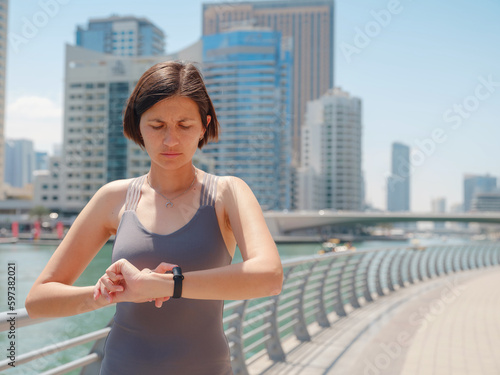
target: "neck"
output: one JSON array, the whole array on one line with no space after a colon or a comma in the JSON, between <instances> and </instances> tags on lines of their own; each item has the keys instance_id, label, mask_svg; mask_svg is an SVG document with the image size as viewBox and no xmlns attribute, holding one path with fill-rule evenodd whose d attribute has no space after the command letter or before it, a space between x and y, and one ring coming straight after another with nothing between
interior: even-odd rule
<instances>
[{"instance_id":1,"label":"neck","mask_svg":"<svg viewBox=\"0 0 500 375\"><path fill-rule=\"evenodd\" d=\"M191 164L187 164L187 165L175 170L167 170L156 168L153 164L148 174L149 174L149 182L155 189L168 197L174 195L179 192L187 189L195 177L195 167Z\"/></svg>"}]
</instances>

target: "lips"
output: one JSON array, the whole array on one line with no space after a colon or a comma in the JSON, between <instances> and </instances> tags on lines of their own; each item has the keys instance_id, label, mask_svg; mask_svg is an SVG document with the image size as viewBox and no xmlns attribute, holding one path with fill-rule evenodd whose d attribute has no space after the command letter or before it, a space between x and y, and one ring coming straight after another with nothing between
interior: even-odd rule
<instances>
[{"instance_id":1,"label":"lips","mask_svg":"<svg viewBox=\"0 0 500 375\"><path fill-rule=\"evenodd\" d=\"M181 153L173 152L167 152L165 153L161 153L161 155L167 158L173 158L177 157L181 155Z\"/></svg>"}]
</instances>

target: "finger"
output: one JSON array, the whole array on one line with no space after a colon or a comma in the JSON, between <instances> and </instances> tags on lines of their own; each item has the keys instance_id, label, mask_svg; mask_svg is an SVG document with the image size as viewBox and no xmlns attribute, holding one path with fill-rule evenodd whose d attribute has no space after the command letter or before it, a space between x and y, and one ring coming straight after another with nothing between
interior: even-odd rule
<instances>
[{"instance_id":1,"label":"finger","mask_svg":"<svg viewBox=\"0 0 500 375\"><path fill-rule=\"evenodd\" d=\"M115 273L113 270L108 270L110 269L106 270L106 274L109 278L111 280L114 282L118 282L122 280L123 280L123 275Z\"/></svg>"},{"instance_id":2,"label":"finger","mask_svg":"<svg viewBox=\"0 0 500 375\"><path fill-rule=\"evenodd\" d=\"M93 292L93 299L97 301L101 294L100 289L100 280L98 280L98 281L94 287Z\"/></svg>"},{"instance_id":3,"label":"finger","mask_svg":"<svg viewBox=\"0 0 500 375\"><path fill-rule=\"evenodd\" d=\"M104 286L109 292L122 292L124 289L122 285L113 283L110 279L106 277L102 277L101 280L101 282Z\"/></svg>"},{"instance_id":4,"label":"finger","mask_svg":"<svg viewBox=\"0 0 500 375\"><path fill-rule=\"evenodd\" d=\"M123 259L121 259L117 261L112 264L107 268L106 273L111 272L112 272L117 275L120 274L122 274L122 270L126 268L129 263L127 260L122 258Z\"/></svg>"},{"instance_id":5,"label":"finger","mask_svg":"<svg viewBox=\"0 0 500 375\"><path fill-rule=\"evenodd\" d=\"M164 262L161 262L154 270L154 272L159 273L164 273L170 271L175 267L177 267L177 265Z\"/></svg>"},{"instance_id":6,"label":"finger","mask_svg":"<svg viewBox=\"0 0 500 375\"><path fill-rule=\"evenodd\" d=\"M161 308L163 303L169 300L171 298L169 297L162 297L164 298L159 298L155 299L155 305L157 308Z\"/></svg>"},{"instance_id":7,"label":"finger","mask_svg":"<svg viewBox=\"0 0 500 375\"><path fill-rule=\"evenodd\" d=\"M112 297L109 293L107 289L105 288L104 284L101 283L101 289L100 287L101 293L101 294L110 304L112 301Z\"/></svg>"}]
</instances>

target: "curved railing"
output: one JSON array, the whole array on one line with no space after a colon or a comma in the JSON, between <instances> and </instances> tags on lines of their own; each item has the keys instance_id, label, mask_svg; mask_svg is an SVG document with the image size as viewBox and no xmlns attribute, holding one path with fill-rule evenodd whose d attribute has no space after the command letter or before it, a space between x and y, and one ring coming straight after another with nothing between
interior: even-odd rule
<instances>
[{"instance_id":1,"label":"curved railing","mask_svg":"<svg viewBox=\"0 0 500 375\"><path fill-rule=\"evenodd\" d=\"M231 352L233 370L236 375L247 374L247 365L267 354L272 361L283 361L287 355L282 343L289 338L294 337L301 341L310 341L310 325L316 321L320 327L330 327L332 316L339 318L346 316L349 309L358 308L398 289L415 283L461 271L500 265L500 245L479 245L401 248L335 253L306 257L283 262L285 274L282 292L279 296L241 301L229 301L225 304L223 321ZM110 329L111 321L108 327L24 354L16 356L16 367L46 355L89 342L95 342L91 352L87 355L43 373L47 375L63 374L81 367L81 374L98 374L104 341ZM17 328L39 323L48 319L29 319L25 309L15 310ZM8 331L10 327L8 319L13 312L2 312L0 316L0 332ZM0 362L0 371L8 370L8 359Z\"/></svg>"}]
</instances>

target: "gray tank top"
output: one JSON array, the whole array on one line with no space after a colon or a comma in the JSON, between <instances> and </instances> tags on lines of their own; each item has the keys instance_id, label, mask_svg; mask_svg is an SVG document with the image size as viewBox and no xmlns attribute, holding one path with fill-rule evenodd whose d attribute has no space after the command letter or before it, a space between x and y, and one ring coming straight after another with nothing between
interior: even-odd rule
<instances>
[{"instance_id":1,"label":"gray tank top","mask_svg":"<svg viewBox=\"0 0 500 375\"><path fill-rule=\"evenodd\" d=\"M112 329L106 341L100 375L174 374L191 375L232 375L229 347L222 326L223 301L213 300L198 300L181 298L167 300L160 309L155 307L153 302L141 303L117 303ZM153 269L163 261L180 265L184 273L229 265L231 260L219 227L214 205L218 177L205 173L201 189L200 206L194 216L185 226L168 235L161 235L150 232L139 221L135 211L141 196L141 188L146 176L133 179L127 191L125 210L118 228L112 254L112 263L124 257L141 270L146 267Z\"/></svg>"}]
</instances>

